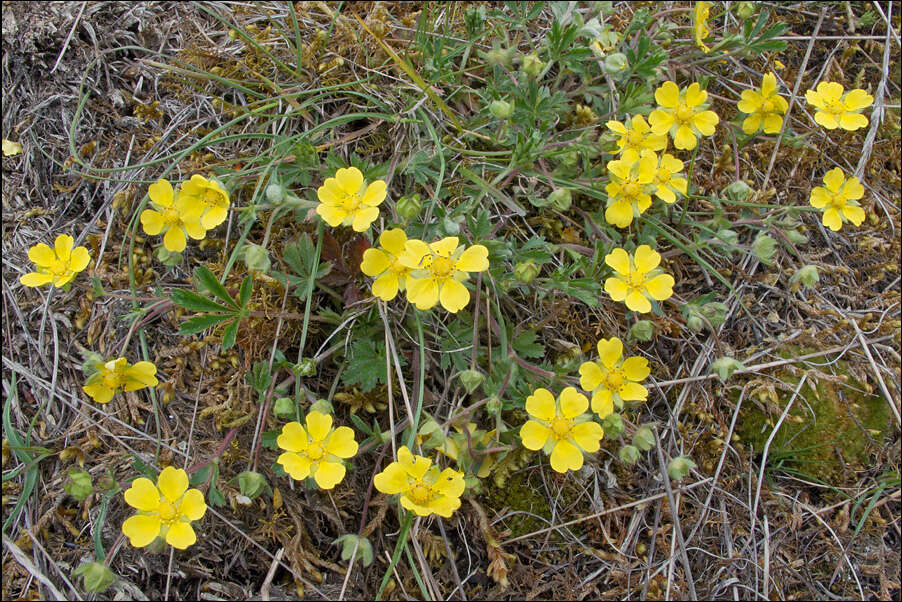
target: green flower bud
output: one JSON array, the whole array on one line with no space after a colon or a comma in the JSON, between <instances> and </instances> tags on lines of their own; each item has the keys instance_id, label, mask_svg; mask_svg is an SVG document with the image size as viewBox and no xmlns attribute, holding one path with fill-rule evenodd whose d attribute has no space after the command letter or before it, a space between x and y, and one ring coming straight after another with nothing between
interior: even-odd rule
<instances>
[{"instance_id":1,"label":"green flower bud","mask_svg":"<svg viewBox=\"0 0 902 602\"><path fill-rule=\"evenodd\" d=\"M559 211L565 211L570 208L572 201L572 195L569 189L565 188L560 188L553 191L548 198L548 204Z\"/></svg>"},{"instance_id":2,"label":"green flower bud","mask_svg":"<svg viewBox=\"0 0 902 602\"><path fill-rule=\"evenodd\" d=\"M159 261L164 265L168 267L173 267L177 265L181 262L182 256L180 252L171 252L161 245L157 249L155 253Z\"/></svg>"},{"instance_id":3,"label":"green flower bud","mask_svg":"<svg viewBox=\"0 0 902 602\"><path fill-rule=\"evenodd\" d=\"M251 499L254 499L264 492L269 490L268 484L264 476L258 472L250 471L244 471L237 476L239 487L241 494Z\"/></svg>"},{"instance_id":4,"label":"green flower bud","mask_svg":"<svg viewBox=\"0 0 902 602\"><path fill-rule=\"evenodd\" d=\"M82 501L88 497L93 491L91 475L87 472L72 468L69 471L69 475L67 480L63 486L64 491L78 501Z\"/></svg>"},{"instance_id":5,"label":"green flower bud","mask_svg":"<svg viewBox=\"0 0 902 602\"><path fill-rule=\"evenodd\" d=\"M83 580L83 587L86 592L91 593L101 593L108 589L111 584L115 581L116 577L110 568L103 564L98 562L92 562L79 565L73 573L73 576L81 576Z\"/></svg>"},{"instance_id":6,"label":"green flower bud","mask_svg":"<svg viewBox=\"0 0 902 602\"><path fill-rule=\"evenodd\" d=\"M771 266L773 257L776 252L776 240L761 231L756 237L752 245L752 249L757 258L763 263Z\"/></svg>"},{"instance_id":7,"label":"green flower bud","mask_svg":"<svg viewBox=\"0 0 902 602\"><path fill-rule=\"evenodd\" d=\"M611 75L617 75L624 72L630 66L627 58L623 53L617 52L608 55L604 61L604 70Z\"/></svg>"},{"instance_id":8,"label":"green flower bud","mask_svg":"<svg viewBox=\"0 0 902 602\"><path fill-rule=\"evenodd\" d=\"M333 405L324 399L319 399L309 407L309 412L318 412L324 414L332 414L333 410Z\"/></svg>"},{"instance_id":9,"label":"green flower bud","mask_svg":"<svg viewBox=\"0 0 902 602\"><path fill-rule=\"evenodd\" d=\"M492 395L489 399L486 404L486 409L489 414L494 416L501 412L502 408L502 402L496 395Z\"/></svg>"},{"instance_id":10,"label":"green flower bud","mask_svg":"<svg viewBox=\"0 0 902 602\"><path fill-rule=\"evenodd\" d=\"M718 359L711 364L710 372L715 373L722 382L726 380L736 371L744 368L743 364L733 358L724 356Z\"/></svg>"},{"instance_id":11,"label":"green flower bud","mask_svg":"<svg viewBox=\"0 0 902 602\"><path fill-rule=\"evenodd\" d=\"M429 417L420 428L418 433L422 446L427 449L434 449L444 444L445 439L440 426L434 419Z\"/></svg>"},{"instance_id":12,"label":"green flower bud","mask_svg":"<svg viewBox=\"0 0 902 602\"><path fill-rule=\"evenodd\" d=\"M737 17L744 21L750 19L756 12L757 8L755 2L747 1L741 1L735 5Z\"/></svg>"},{"instance_id":13,"label":"green flower bud","mask_svg":"<svg viewBox=\"0 0 902 602\"><path fill-rule=\"evenodd\" d=\"M522 60L521 67L522 71L534 78L537 78L545 67L546 63L539 58L537 52L530 53L532 54L522 56Z\"/></svg>"},{"instance_id":14,"label":"green flower bud","mask_svg":"<svg viewBox=\"0 0 902 602\"><path fill-rule=\"evenodd\" d=\"M696 467L696 464L689 458L685 456L680 456L673 459L668 463L667 470L668 475L673 479L679 481L689 475L691 470Z\"/></svg>"},{"instance_id":15,"label":"green flower bud","mask_svg":"<svg viewBox=\"0 0 902 602\"><path fill-rule=\"evenodd\" d=\"M608 415L603 419L602 424L605 436L609 438L614 438L618 437L623 433L625 428L622 417L619 413L614 412Z\"/></svg>"},{"instance_id":16,"label":"green flower bud","mask_svg":"<svg viewBox=\"0 0 902 602\"><path fill-rule=\"evenodd\" d=\"M513 108L512 104L502 100L494 100L489 106L490 113L495 117L499 119L507 119L513 114Z\"/></svg>"},{"instance_id":17,"label":"green flower bud","mask_svg":"<svg viewBox=\"0 0 902 602\"><path fill-rule=\"evenodd\" d=\"M501 66L511 68L513 63L513 58L515 50L512 48L507 49L505 48L496 47L485 53L480 52L490 67Z\"/></svg>"},{"instance_id":18,"label":"green flower bud","mask_svg":"<svg viewBox=\"0 0 902 602\"><path fill-rule=\"evenodd\" d=\"M294 365L293 370L297 375L308 377L316 375L316 362L314 358L302 358L300 362Z\"/></svg>"},{"instance_id":19,"label":"green flower bud","mask_svg":"<svg viewBox=\"0 0 902 602\"><path fill-rule=\"evenodd\" d=\"M402 197L396 201L395 206L396 211L400 217L409 220L414 218L420 212L422 205L420 195L416 193L412 195Z\"/></svg>"},{"instance_id":20,"label":"green flower bud","mask_svg":"<svg viewBox=\"0 0 902 602\"><path fill-rule=\"evenodd\" d=\"M566 153L561 156L561 162L564 166L569 167L574 167L578 165L579 160L580 156L577 151L571 151Z\"/></svg>"},{"instance_id":21,"label":"green flower bud","mask_svg":"<svg viewBox=\"0 0 902 602\"><path fill-rule=\"evenodd\" d=\"M271 261L265 248L259 245L249 243L244 245L244 260L248 269L258 271L263 273L267 273L271 265Z\"/></svg>"},{"instance_id":22,"label":"green flower bud","mask_svg":"<svg viewBox=\"0 0 902 602\"><path fill-rule=\"evenodd\" d=\"M484 375L479 370L469 369L460 372L458 376L467 393L470 394L484 382Z\"/></svg>"},{"instance_id":23,"label":"green flower bud","mask_svg":"<svg viewBox=\"0 0 902 602\"><path fill-rule=\"evenodd\" d=\"M784 232L788 239L794 244L803 244L808 241L808 237L803 234L795 229L785 229Z\"/></svg>"},{"instance_id":24,"label":"green flower bud","mask_svg":"<svg viewBox=\"0 0 902 602\"><path fill-rule=\"evenodd\" d=\"M639 460L640 454L639 450L634 445L623 445L618 452L618 456L621 461L627 464L635 464Z\"/></svg>"},{"instance_id":25,"label":"green flower bud","mask_svg":"<svg viewBox=\"0 0 902 602\"><path fill-rule=\"evenodd\" d=\"M532 258L525 261L517 263L514 268L514 277L520 282L528 284L537 276L540 270L540 266L538 266Z\"/></svg>"},{"instance_id":26,"label":"green flower bud","mask_svg":"<svg viewBox=\"0 0 902 602\"><path fill-rule=\"evenodd\" d=\"M629 333L630 338L637 341L646 342L650 341L654 335L654 323L648 320L640 320L631 327Z\"/></svg>"},{"instance_id":27,"label":"green flower bud","mask_svg":"<svg viewBox=\"0 0 902 602\"><path fill-rule=\"evenodd\" d=\"M687 327L693 332L699 332L705 327L705 323L701 316L697 314L693 314L687 318Z\"/></svg>"},{"instance_id":28,"label":"green flower bud","mask_svg":"<svg viewBox=\"0 0 902 602\"><path fill-rule=\"evenodd\" d=\"M743 201L748 198L752 191L751 187L745 182L741 180L737 180L723 189L722 193L730 199L736 201Z\"/></svg>"},{"instance_id":29,"label":"green flower bud","mask_svg":"<svg viewBox=\"0 0 902 602\"><path fill-rule=\"evenodd\" d=\"M341 543L342 547L341 558L346 561L350 561L352 557L360 560L365 568L374 561L372 545L366 537L359 537L355 534L346 534L332 541L333 545Z\"/></svg>"},{"instance_id":30,"label":"green flower bud","mask_svg":"<svg viewBox=\"0 0 902 602\"><path fill-rule=\"evenodd\" d=\"M655 437L651 427L647 425L643 425L634 433L632 441L634 445L643 451L647 451L653 448L655 444Z\"/></svg>"},{"instance_id":31,"label":"green flower bud","mask_svg":"<svg viewBox=\"0 0 902 602\"><path fill-rule=\"evenodd\" d=\"M791 284L797 289L800 284L807 287L812 287L819 282L819 275L817 266L809 264L797 269L790 280Z\"/></svg>"},{"instance_id":32,"label":"green flower bud","mask_svg":"<svg viewBox=\"0 0 902 602\"><path fill-rule=\"evenodd\" d=\"M273 183L268 185L265 191L265 194L269 202L275 205L280 204L284 199L285 193L284 189L280 184Z\"/></svg>"},{"instance_id":33,"label":"green flower bud","mask_svg":"<svg viewBox=\"0 0 902 602\"><path fill-rule=\"evenodd\" d=\"M664 30L659 30L659 33L655 37L656 40L661 47L667 50L671 45L673 41L673 35L670 31Z\"/></svg>"},{"instance_id":34,"label":"green flower bud","mask_svg":"<svg viewBox=\"0 0 902 602\"><path fill-rule=\"evenodd\" d=\"M274 402L273 409L273 414L280 418L291 418L296 416L296 404L293 399L286 397L280 397Z\"/></svg>"}]
</instances>

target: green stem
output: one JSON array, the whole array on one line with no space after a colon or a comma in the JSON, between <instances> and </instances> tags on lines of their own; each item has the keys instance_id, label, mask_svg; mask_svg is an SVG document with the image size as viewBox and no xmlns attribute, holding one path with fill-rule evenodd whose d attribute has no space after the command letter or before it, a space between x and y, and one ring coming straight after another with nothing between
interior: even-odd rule
<instances>
[{"instance_id":1,"label":"green stem","mask_svg":"<svg viewBox=\"0 0 902 602\"><path fill-rule=\"evenodd\" d=\"M407 512L403 525L399 534L399 538L392 556L391 562L384 575L375 599L377 601L382 600L382 595L390 577L400 557L403 548L406 547L406 539L412 523L414 516L412 512Z\"/></svg>"},{"instance_id":2,"label":"green stem","mask_svg":"<svg viewBox=\"0 0 902 602\"><path fill-rule=\"evenodd\" d=\"M308 276L307 289L305 295L306 299L303 323L297 361L296 363L300 364L305 346L308 330L312 301L312 295L322 249L323 229L323 222L319 219L316 232L317 241L312 269L312 273ZM300 399L301 387L301 377L295 379L295 400Z\"/></svg>"},{"instance_id":3,"label":"green stem","mask_svg":"<svg viewBox=\"0 0 902 602\"><path fill-rule=\"evenodd\" d=\"M696 145L691 159L687 180L687 193L691 194L692 178L695 161L701 141ZM678 225L678 226L682 226L688 207L688 200L689 194L684 196L683 203L683 208Z\"/></svg>"},{"instance_id":4,"label":"green stem","mask_svg":"<svg viewBox=\"0 0 902 602\"><path fill-rule=\"evenodd\" d=\"M425 365L425 350L423 328L419 314L415 309L414 316L416 321L419 350L419 370L416 406L414 421L408 439L407 445L408 449L412 449L414 444L418 428L423 405L424 395Z\"/></svg>"}]
</instances>

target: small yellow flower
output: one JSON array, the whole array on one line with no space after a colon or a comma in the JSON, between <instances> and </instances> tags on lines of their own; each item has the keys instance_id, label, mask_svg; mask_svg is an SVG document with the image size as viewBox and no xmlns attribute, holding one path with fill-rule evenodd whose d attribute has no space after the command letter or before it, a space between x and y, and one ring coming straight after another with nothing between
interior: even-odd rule
<instances>
[{"instance_id":1,"label":"small yellow flower","mask_svg":"<svg viewBox=\"0 0 902 602\"><path fill-rule=\"evenodd\" d=\"M644 150L661 151L667 147L667 138L665 134L654 134L642 115L636 115L631 118L630 128L626 127L622 122L612 120L607 122L606 126L621 137L617 140L618 152L621 153L630 150L640 153Z\"/></svg>"},{"instance_id":2,"label":"small yellow flower","mask_svg":"<svg viewBox=\"0 0 902 602\"><path fill-rule=\"evenodd\" d=\"M316 211L329 226L350 225L356 232L366 231L379 214L378 205L382 203L386 196L386 182L379 180L372 182L364 189L363 174L355 167L338 169L334 177L326 179L322 187L316 191L321 204L317 206Z\"/></svg>"},{"instance_id":3,"label":"small yellow flower","mask_svg":"<svg viewBox=\"0 0 902 602\"><path fill-rule=\"evenodd\" d=\"M865 217L865 212L856 201L862 198L864 194L864 188L856 177L850 177L847 181L843 172L840 168L834 168L826 173L823 179L825 187L815 187L812 191L810 197L810 203L813 207L824 210L822 218L822 224L834 231L840 231L843 222L847 220L858 226L862 223Z\"/></svg>"},{"instance_id":4,"label":"small yellow flower","mask_svg":"<svg viewBox=\"0 0 902 602\"><path fill-rule=\"evenodd\" d=\"M710 35L710 31L707 26L707 21L709 17L710 3L703 1L699 1L694 4L692 23L695 41L698 47L706 53L710 52L710 49L702 41Z\"/></svg>"},{"instance_id":5,"label":"small yellow flower","mask_svg":"<svg viewBox=\"0 0 902 602\"><path fill-rule=\"evenodd\" d=\"M654 188L654 195L669 204L674 203L677 199L676 192L686 196L688 188L688 181L681 172L684 165L682 161L667 153L657 157L654 152L646 150L641 154L655 161L657 166L653 180L651 184Z\"/></svg>"},{"instance_id":6,"label":"small yellow flower","mask_svg":"<svg viewBox=\"0 0 902 602\"><path fill-rule=\"evenodd\" d=\"M147 546L159 536L164 537L166 542L176 548L184 550L196 542L196 536L190 522L202 519L207 509L202 492L197 489L189 489L189 479L186 471L169 466L160 473L157 485L147 478L137 478L124 495L126 503L140 512L122 523L122 531L129 539L132 546L138 548Z\"/></svg>"},{"instance_id":7,"label":"small yellow flower","mask_svg":"<svg viewBox=\"0 0 902 602\"><path fill-rule=\"evenodd\" d=\"M844 89L841 84L833 82L820 82L815 90L806 90L806 101L817 109L814 117L816 122L827 129L834 129L838 127L850 131L854 131L868 125L868 120L866 116L859 114L873 103L873 97L861 89L853 89L844 94Z\"/></svg>"},{"instance_id":8,"label":"small yellow flower","mask_svg":"<svg viewBox=\"0 0 902 602\"><path fill-rule=\"evenodd\" d=\"M419 240L408 240L399 259L401 265L411 270L407 277L406 287L408 300L421 310L429 309L439 303L450 312L455 313L467 305L470 298L469 290L461 283L468 279L468 272L482 272L489 268L488 249L482 245L474 245L468 248L458 244L458 237L447 237L429 244Z\"/></svg>"},{"instance_id":9,"label":"small yellow flower","mask_svg":"<svg viewBox=\"0 0 902 602\"><path fill-rule=\"evenodd\" d=\"M323 489L331 489L343 480L346 470L340 459L354 456L358 449L353 430L345 425L333 429L333 418L329 415L314 411L306 416L306 430L299 422L290 422L285 425L277 439L277 445L286 452L280 455L277 461L292 478L301 481L312 475L318 486Z\"/></svg>"},{"instance_id":10,"label":"small yellow flower","mask_svg":"<svg viewBox=\"0 0 902 602\"><path fill-rule=\"evenodd\" d=\"M364 252L360 269L365 274L376 278L372 286L372 292L374 296L386 301L392 300L397 294L399 290L404 291L409 268L401 264L399 258L404 251L408 239L404 231L399 228L384 231L378 239L382 249L369 248Z\"/></svg>"},{"instance_id":11,"label":"small yellow flower","mask_svg":"<svg viewBox=\"0 0 902 602\"><path fill-rule=\"evenodd\" d=\"M202 204L201 226L207 230L215 228L226 220L230 203L227 191L215 180L209 180L195 173L189 180L182 183L181 187L180 196L190 198Z\"/></svg>"},{"instance_id":12,"label":"small yellow flower","mask_svg":"<svg viewBox=\"0 0 902 602\"><path fill-rule=\"evenodd\" d=\"M560 474L570 470L579 470L584 464L583 452L593 453L598 451L604 434L602 427L591 419L591 415L585 413L589 405L588 399L573 387L567 387L561 393L557 401L549 390L540 388L527 398L525 408L531 418L520 428L520 437L525 448L532 450L544 449L545 454L550 454L551 467Z\"/></svg>"},{"instance_id":13,"label":"small yellow flower","mask_svg":"<svg viewBox=\"0 0 902 602\"><path fill-rule=\"evenodd\" d=\"M645 401L649 391L639 383L650 375L647 359L639 357L622 358L623 350L622 342L616 336L609 339L601 339L597 344L600 362L585 362L579 367L580 385L583 389L592 393L592 409L602 419L613 412L615 407L622 409L624 401Z\"/></svg>"},{"instance_id":14,"label":"small yellow flower","mask_svg":"<svg viewBox=\"0 0 902 602\"><path fill-rule=\"evenodd\" d=\"M86 248L81 246L73 248L74 238L69 235L61 234L55 239L54 250L42 242L30 248L28 252L28 258L37 266L37 271L22 275L19 280L24 286L35 287L50 283L54 286L61 287L71 282L77 273L83 271L90 261L90 255Z\"/></svg>"},{"instance_id":15,"label":"small yellow flower","mask_svg":"<svg viewBox=\"0 0 902 602\"><path fill-rule=\"evenodd\" d=\"M140 218L144 232L152 236L164 233L163 245L170 252L182 252L186 247L186 235L196 240L205 238L206 230L200 221L205 205L199 198L175 193L171 184L166 179L160 179L148 187L148 194L153 204L158 210L149 209L142 211Z\"/></svg>"},{"instance_id":16,"label":"small yellow flower","mask_svg":"<svg viewBox=\"0 0 902 602\"><path fill-rule=\"evenodd\" d=\"M750 115L743 121L742 128L746 134L752 134L756 132L763 126L764 133L769 134L779 133L783 123L783 116L789 107L787 101L777 94L777 86L776 77L772 72L764 75L760 90L744 90L741 95L741 99L736 106L740 111Z\"/></svg>"},{"instance_id":17,"label":"small yellow flower","mask_svg":"<svg viewBox=\"0 0 902 602\"><path fill-rule=\"evenodd\" d=\"M449 518L460 505L460 498L466 487L463 473L449 468L442 470L428 458L413 454L403 445L397 452L398 459L390 464L381 472L374 477L374 484L377 490L388 495L400 494L401 505L406 509L420 516L427 516L433 514Z\"/></svg>"},{"instance_id":18,"label":"small yellow flower","mask_svg":"<svg viewBox=\"0 0 902 602\"><path fill-rule=\"evenodd\" d=\"M471 458L469 452L470 448L478 452L489 446L495 437L496 430L484 431L478 436L479 431L476 422L467 422L466 427L466 433L462 427L456 425L452 426L458 434L446 436L443 445L435 450L444 454L457 462L461 468L461 455L473 462L478 462L478 469L475 475L479 478L486 478L491 473L493 466L497 463L499 452L481 453L477 458Z\"/></svg>"},{"instance_id":19,"label":"small yellow flower","mask_svg":"<svg viewBox=\"0 0 902 602\"><path fill-rule=\"evenodd\" d=\"M130 366L125 358L119 358L97 363L93 367L94 371L88 378L82 389L87 394L95 401L102 404L108 403L119 390L134 391L147 387L154 387L159 383L155 376L157 369L153 363L146 361L142 361Z\"/></svg>"},{"instance_id":20,"label":"small yellow flower","mask_svg":"<svg viewBox=\"0 0 902 602\"><path fill-rule=\"evenodd\" d=\"M659 272L658 267L662 257L647 245L640 245L632 257L622 248L615 249L605 257L605 263L618 273L605 281L605 290L613 300L619 302L623 301L630 310L647 314L651 309L650 298L660 301L668 299L673 293L672 288L675 282L671 275Z\"/></svg>"},{"instance_id":21,"label":"small yellow flower","mask_svg":"<svg viewBox=\"0 0 902 602\"><path fill-rule=\"evenodd\" d=\"M653 204L649 192L654 191L653 182L656 174L657 158L653 151L647 151L640 157L635 150L626 150L620 160L612 160L606 164L611 180L605 188L608 195L607 208L605 212L605 221L620 228L626 228Z\"/></svg>"},{"instance_id":22,"label":"small yellow flower","mask_svg":"<svg viewBox=\"0 0 902 602\"><path fill-rule=\"evenodd\" d=\"M699 83L692 83L682 92L673 81L666 81L655 91L655 98L659 106L648 116L653 133L664 134L669 132L673 139L676 149L691 150L697 146L697 136L711 136L720 120L717 114L706 109L707 92L700 89Z\"/></svg>"}]
</instances>

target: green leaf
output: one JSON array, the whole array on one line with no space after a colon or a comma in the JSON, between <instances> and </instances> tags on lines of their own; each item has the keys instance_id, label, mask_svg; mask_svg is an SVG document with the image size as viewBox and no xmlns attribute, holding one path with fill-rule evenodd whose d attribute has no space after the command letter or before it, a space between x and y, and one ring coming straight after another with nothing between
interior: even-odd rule
<instances>
[{"instance_id":1,"label":"green leaf","mask_svg":"<svg viewBox=\"0 0 902 602\"><path fill-rule=\"evenodd\" d=\"M272 430L268 430L263 432L261 436L261 445L266 448L275 451L279 449L277 443L277 439L281 432L282 431L274 429Z\"/></svg>"},{"instance_id":2,"label":"green leaf","mask_svg":"<svg viewBox=\"0 0 902 602\"><path fill-rule=\"evenodd\" d=\"M272 376L269 371L268 361L258 361L253 366L252 371L248 371L246 374L247 382L259 393L264 393L272 381Z\"/></svg>"},{"instance_id":3,"label":"green leaf","mask_svg":"<svg viewBox=\"0 0 902 602\"><path fill-rule=\"evenodd\" d=\"M185 321L179 327L180 334L185 335L195 334L201 332L217 325L231 318L231 315L225 315L217 314L215 315L204 315L195 317Z\"/></svg>"},{"instance_id":4,"label":"green leaf","mask_svg":"<svg viewBox=\"0 0 902 602\"><path fill-rule=\"evenodd\" d=\"M362 392L370 392L377 384L386 382L386 356L385 346L383 342L376 343L371 340L358 340L352 346L347 367L342 373L342 381L349 386L359 385Z\"/></svg>"},{"instance_id":5,"label":"green leaf","mask_svg":"<svg viewBox=\"0 0 902 602\"><path fill-rule=\"evenodd\" d=\"M201 286L210 292L221 301L237 309L240 308L231 297L226 289L209 269L204 266L200 266L194 269L194 274Z\"/></svg>"},{"instance_id":6,"label":"green leaf","mask_svg":"<svg viewBox=\"0 0 902 602\"><path fill-rule=\"evenodd\" d=\"M196 487L205 484L209 478L213 467L212 463L208 465L195 471L191 476L189 482L190 485Z\"/></svg>"},{"instance_id":7,"label":"green leaf","mask_svg":"<svg viewBox=\"0 0 902 602\"><path fill-rule=\"evenodd\" d=\"M525 331L513 339L511 343L514 349L521 358L540 358L544 356L545 350L543 345L536 342L537 334L531 331Z\"/></svg>"},{"instance_id":8,"label":"green leaf","mask_svg":"<svg viewBox=\"0 0 902 602\"><path fill-rule=\"evenodd\" d=\"M350 414L350 418L358 430L369 436L375 435L371 428L359 417L355 414Z\"/></svg>"},{"instance_id":9,"label":"green leaf","mask_svg":"<svg viewBox=\"0 0 902 602\"><path fill-rule=\"evenodd\" d=\"M223 333L222 350L228 350L233 346L236 338L239 321L235 319L226 327Z\"/></svg>"},{"instance_id":10,"label":"green leaf","mask_svg":"<svg viewBox=\"0 0 902 602\"><path fill-rule=\"evenodd\" d=\"M181 289L177 289L172 292L170 296L171 301L179 306L193 311L206 312L217 312L230 313L234 311L232 308L221 305L212 300L193 292Z\"/></svg>"},{"instance_id":11,"label":"green leaf","mask_svg":"<svg viewBox=\"0 0 902 602\"><path fill-rule=\"evenodd\" d=\"M239 293L239 303L242 308L246 308L252 294L253 280L252 276L248 274L242 282Z\"/></svg>"}]
</instances>

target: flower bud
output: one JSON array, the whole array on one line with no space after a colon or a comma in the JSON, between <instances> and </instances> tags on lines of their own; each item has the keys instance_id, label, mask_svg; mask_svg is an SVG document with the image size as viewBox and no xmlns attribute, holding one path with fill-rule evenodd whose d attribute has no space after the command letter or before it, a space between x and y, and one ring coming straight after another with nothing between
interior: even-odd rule
<instances>
[{"instance_id":1,"label":"flower bud","mask_svg":"<svg viewBox=\"0 0 902 602\"><path fill-rule=\"evenodd\" d=\"M650 341L654 335L654 323L648 320L641 320L637 322L630 328L629 335L633 340L644 342Z\"/></svg>"},{"instance_id":2,"label":"flower bud","mask_svg":"<svg viewBox=\"0 0 902 602\"><path fill-rule=\"evenodd\" d=\"M396 201L395 208L399 216L405 219L409 220L415 217L419 212L422 206L422 203L419 194L415 194L402 197Z\"/></svg>"},{"instance_id":3,"label":"flower bud","mask_svg":"<svg viewBox=\"0 0 902 602\"><path fill-rule=\"evenodd\" d=\"M83 580L83 587L86 592L94 594L104 592L114 581L116 577L110 568L103 564L98 562L92 562L80 564L73 573L73 576L81 576Z\"/></svg>"},{"instance_id":4,"label":"flower bud","mask_svg":"<svg viewBox=\"0 0 902 602\"><path fill-rule=\"evenodd\" d=\"M629 64L627 57L622 53L618 52L607 55L604 61L604 70L611 75L617 75L623 72L628 68Z\"/></svg>"},{"instance_id":5,"label":"flower bud","mask_svg":"<svg viewBox=\"0 0 902 602\"><path fill-rule=\"evenodd\" d=\"M633 434L633 444L643 451L647 451L653 448L655 444L655 437L651 427L647 425L643 425Z\"/></svg>"},{"instance_id":6,"label":"flower bud","mask_svg":"<svg viewBox=\"0 0 902 602\"><path fill-rule=\"evenodd\" d=\"M296 416L296 405L293 399L286 397L280 397L274 402L273 409L273 414L280 418L290 418Z\"/></svg>"},{"instance_id":7,"label":"flower bud","mask_svg":"<svg viewBox=\"0 0 902 602\"><path fill-rule=\"evenodd\" d=\"M258 271L263 273L267 273L271 265L271 261L265 248L260 245L249 243L244 246L244 260L248 269Z\"/></svg>"},{"instance_id":8,"label":"flower bud","mask_svg":"<svg viewBox=\"0 0 902 602\"><path fill-rule=\"evenodd\" d=\"M812 287L819 282L819 275L817 266L809 264L797 269L789 281L797 291L799 284L808 287Z\"/></svg>"},{"instance_id":9,"label":"flower bud","mask_svg":"<svg viewBox=\"0 0 902 602\"><path fill-rule=\"evenodd\" d=\"M565 211L570 208L572 201L572 195L569 189L565 188L560 188L553 191L548 198L548 202L551 206L559 211Z\"/></svg>"},{"instance_id":10,"label":"flower bud","mask_svg":"<svg viewBox=\"0 0 902 602\"><path fill-rule=\"evenodd\" d=\"M750 19L756 12L757 7L755 2L747 1L741 1L735 5L737 17L744 21Z\"/></svg>"},{"instance_id":11,"label":"flower bud","mask_svg":"<svg viewBox=\"0 0 902 602\"><path fill-rule=\"evenodd\" d=\"M634 445L623 445L618 452L618 456L621 461L627 464L633 464L637 462L640 456L639 450Z\"/></svg>"},{"instance_id":12,"label":"flower bud","mask_svg":"<svg viewBox=\"0 0 902 602\"><path fill-rule=\"evenodd\" d=\"M673 459L668 463L667 470L668 475L673 479L679 481L689 475L691 470L696 467L696 464L689 458L685 456L680 456Z\"/></svg>"},{"instance_id":13,"label":"flower bud","mask_svg":"<svg viewBox=\"0 0 902 602\"><path fill-rule=\"evenodd\" d=\"M90 495L93 491L92 481L91 476L88 472L79 470L73 468L69 470L69 475L67 480L63 486L64 491L78 501L82 501Z\"/></svg>"},{"instance_id":14,"label":"flower bud","mask_svg":"<svg viewBox=\"0 0 902 602\"><path fill-rule=\"evenodd\" d=\"M314 376L316 372L316 362L314 358L302 358L301 361L293 366L293 371L296 375L307 377Z\"/></svg>"},{"instance_id":15,"label":"flower bud","mask_svg":"<svg viewBox=\"0 0 902 602\"><path fill-rule=\"evenodd\" d=\"M602 422L602 426L606 437L611 438L619 437L624 432L624 426L622 418L620 414L615 412L613 412L605 417Z\"/></svg>"},{"instance_id":16,"label":"flower bud","mask_svg":"<svg viewBox=\"0 0 902 602\"><path fill-rule=\"evenodd\" d=\"M484 376L479 370L469 369L460 372L458 376L467 393L470 394L484 382Z\"/></svg>"},{"instance_id":17,"label":"flower bud","mask_svg":"<svg viewBox=\"0 0 902 602\"><path fill-rule=\"evenodd\" d=\"M737 180L723 189L723 194L733 201L743 201L748 198L753 189L745 182L741 180Z\"/></svg>"},{"instance_id":18,"label":"flower bud","mask_svg":"<svg viewBox=\"0 0 902 602\"><path fill-rule=\"evenodd\" d=\"M532 258L525 261L517 263L514 268L514 277L520 282L527 284L529 283L538 275L540 268Z\"/></svg>"},{"instance_id":19,"label":"flower bud","mask_svg":"<svg viewBox=\"0 0 902 602\"><path fill-rule=\"evenodd\" d=\"M252 500L259 496L260 494L269 489L269 487L264 476L258 472L250 471L244 471L237 476L239 488L242 495L246 496Z\"/></svg>"},{"instance_id":20,"label":"flower bud","mask_svg":"<svg viewBox=\"0 0 902 602\"><path fill-rule=\"evenodd\" d=\"M539 58L537 52L530 53L532 54L522 56L522 60L521 67L522 71L536 79L545 67L546 63Z\"/></svg>"},{"instance_id":21,"label":"flower bud","mask_svg":"<svg viewBox=\"0 0 902 602\"><path fill-rule=\"evenodd\" d=\"M486 407L487 412L491 415L496 415L501 412L502 408L502 402L496 395L492 395L487 402Z\"/></svg>"},{"instance_id":22,"label":"flower bud","mask_svg":"<svg viewBox=\"0 0 902 602\"><path fill-rule=\"evenodd\" d=\"M280 184L273 183L268 185L265 191L265 194L269 202L275 205L280 204L284 199L285 193L284 189Z\"/></svg>"},{"instance_id":23,"label":"flower bud","mask_svg":"<svg viewBox=\"0 0 902 602\"><path fill-rule=\"evenodd\" d=\"M324 414L329 414L331 415L333 411L333 407L331 403L324 399L319 399L309 407L309 412L318 412Z\"/></svg>"},{"instance_id":24,"label":"flower bud","mask_svg":"<svg viewBox=\"0 0 902 602\"><path fill-rule=\"evenodd\" d=\"M508 49L496 47L484 54L486 61L490 67L503 66L508 68L512 67L514 49Z\"/></svg>"},{"instance_id":25,"label":"flower bud","mask_svg":"<svg viewBox=\"0 0 902 602\"><path fill-rule=\"evenodd\" d=\"M507 119L513 114L513 108L512 104L502 100L496 100L489 104L489 112L495 117L499 119Z\"/></svg>"},{"instance_id":26,"label":"flower bud","mask_svg":"<svg viewBox=\"0 0 902 602\"><path fill-rule=\"evenodd\" d=\"M795 229L793 228L784 230L786 237L794 244L803 244L808 241L808 237L803 234Z\"/></svg>"}]
</instances>

